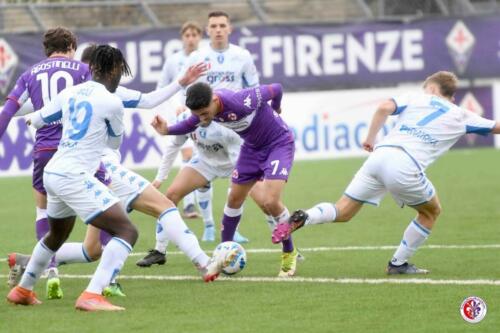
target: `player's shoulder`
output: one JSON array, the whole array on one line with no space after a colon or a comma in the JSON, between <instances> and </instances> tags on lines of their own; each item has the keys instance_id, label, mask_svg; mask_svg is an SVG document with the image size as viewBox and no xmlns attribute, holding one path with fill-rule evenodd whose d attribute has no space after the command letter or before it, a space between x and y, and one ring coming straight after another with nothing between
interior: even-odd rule
<instances>
[{"instance_id":1,"label":"player's shoulder","mask_svg":"<svg viewBox=\"0 0 500 333\"><path fill-rule=\"evenodd\" d=\"M237 45L233 44L229 44L228 52L229 52L233 54L242 58L252 59L252 57L249 51L246 49Z\"/></svg>"}]
</instances>

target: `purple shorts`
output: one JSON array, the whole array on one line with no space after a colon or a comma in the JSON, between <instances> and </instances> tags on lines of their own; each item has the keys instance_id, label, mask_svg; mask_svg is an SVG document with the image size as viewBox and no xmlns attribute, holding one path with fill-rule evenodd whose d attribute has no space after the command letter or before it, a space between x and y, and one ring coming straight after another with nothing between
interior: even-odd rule
<instances>
[{"instance_id":1,"label":"purple shorts","mask_svg":"<svg viewBox=\"0 0 500 333\"><path fill-rule=\"evenodd\" d=\"M57 150L41 150L33 153L33 164L32 185L34 189L40 193L45 195L47 194L43 183L43 173L45 167ZM100 182L107 186L111 183L111 179L106 174L106 170L104 166L101 162L95 176Z\"/></svg>"},{"instance_id":2,"label":"purple shorts","mask_svg":"<svg viewBox=\"0 0 500 333\"><path fill-rule=\"evenodd\" d=\"M263 148L251 148L244 144L242 145L239 157L232 175L232 183L241 184L263 179L277 179L288 180L289 175L293 164L295 148L295 144L293 140L288 140Z\"/></svg>"}]
</instances>

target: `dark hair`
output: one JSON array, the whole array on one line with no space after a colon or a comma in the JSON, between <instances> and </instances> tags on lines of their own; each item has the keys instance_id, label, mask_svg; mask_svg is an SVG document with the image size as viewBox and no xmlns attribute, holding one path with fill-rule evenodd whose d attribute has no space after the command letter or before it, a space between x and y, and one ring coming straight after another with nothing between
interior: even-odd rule
<instances>
[{"instance_id":1,"label":"dark hair","mask_svg":"<svg viewBox=\"0 0 500 333\"><path fill-rule=\"evenodd\" d=\"M454 73L446 71L439 71L426 78L423 86L425 87L428 83L434 83L438 85L440 92L442 96L452 98L455 93L457 89L458 85L458 79Z\"/></svg>"},{"instance_id":2,"label":"dark hair","mask_svg":"<svg viewBox=\"0 0 500 333\"><path fill-rule=\"evenodd\" d=\"M98 45L93 52L89 63L89 67L91 71L93 78L96 79L103 78L110 75L112 73L117 70L120 70L120 75L130 75L131 73L130 69L121 51L117 48L107 45Z\"/></svg>"},{"instance_id":3,"label":"dark hair","mask_svg":"<svg viewBox=\"0 0 500 333\"><path fill-rule=\"evenodd\" d=\"M69 29L62 27L57 27L46 31L43 37L43 43L44 49L46 56L50 56L54 53L59 52L65 53L72 50L76 50L77 46L77 39L75 35Z\"/></svg>"},{"instance_id":4,"label":"dark hair","mask_svg":"<svg viewBox=\"0 0 500 333\"><path fill-rule=\"evenodd\" d=\"M197 33L201 35L203 31L201 27L197 22L193 21L186 21L182 26L180 30L180 34L181 36L188 30L193 30L197 32Z\"/></svg>"},{"instance_id":5,"label":"dark hair","mask_svg":"<svg viewBox=\"0 0 500 333\"><path fill-rule=\"evenodd\" d=\"M228 13L218 10L220 11L213 11L208 14L208 19L210 19L212 17L220 17L222 16L227 18L229 22L230 19Z\"/></svg>"},{"instance_id":6,"label":"dark hair","mask_svg":"<svg viewBox=\"0 0 500 333\"><path fill-rule=\"evenodd\" d=\"M91 43L84 49L81 55L81 62L89 64L88 63L90 62L91 58L97 47L97 44L93 43Z\"/></svg>"},{"instance_id":7,"label":"dark hair","mask_svg":"<svg viewBox=\"0 0 500 333\"><path fill-rule=\"evenodd\" d=\"M194 84L187 89L185 106L192 110L198 110L207 107L210 103L212 99L212 88L207 83L199 82Z\"/></svg>"}]
</instances>

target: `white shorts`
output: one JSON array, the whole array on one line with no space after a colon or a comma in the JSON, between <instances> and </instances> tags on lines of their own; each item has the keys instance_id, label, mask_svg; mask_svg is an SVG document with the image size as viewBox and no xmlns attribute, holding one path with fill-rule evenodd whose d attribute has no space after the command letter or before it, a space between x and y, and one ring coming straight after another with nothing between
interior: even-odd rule
<instances>
[{"instance_id":1,"label":"white shorts","mask_svg":"<svg viewBox=\"0 0 500 333\"><path fill-rule=\"evenodd\" d=\"M77 174L57 174L44 171L44 185L47 192L47 215L53 218L60 219L77 215L86 223L90 222L101 213L120 201L120 199L109 189L92 175L87 173Z\"/></svg>"},{"instance_id":2,"label":"white shorts","mask_svg":"<svg viewBox=\"0 0 500 333\"><path fill-rule=\"evenodd\" d=\"M198 156L194 156L184 167L189 167L195 170L203 176L209 182L217 178L229 178L232 174L234 167L233 165L229 165L225 167L218 166L216 167L210 164L203 160L199 160Z\"/></svg>"},{"instance_id":3,"label":"white shorts","mask_svg":"<svg viewBox=\"0 0 500 333\"><path fill-rule=\"evenodd\" d=\"M189 148L193 149L194 147L194 143L190 137L189 140L188 138L182 146L181 145L181 150L184 149Z\"/></svg>"},{"instance_id":4,"label":"white shorts","mask_svg":"<svg viewBox=\"0 0 500 333\"><path fill-rule=\"evenodd\" d=\"M107 172L111 178L111 182L110 186L112 190L118 197L128 213L132 210L130 206L133 201L139 196L150 183L150 182L140 175L124 167L113 159L104 158L103 162Z\"/></svg>"},{"instance_id":5,"label":"white shorts","mask_svg":"<svg viewBox=\"0 0 500 333\"><path fill-rule=\"evenodd\" d=\"M354 200L375 205L379 205L386 192L390 193L398 205L402 207L403 205L416 206L430 201L435 196L435 190L433 184L429 181L419 165L410 155L400 148L394 147L379 147L370 155L361 168L356 174L346 190L344 194Z\"/></svg>"}]
</instances>

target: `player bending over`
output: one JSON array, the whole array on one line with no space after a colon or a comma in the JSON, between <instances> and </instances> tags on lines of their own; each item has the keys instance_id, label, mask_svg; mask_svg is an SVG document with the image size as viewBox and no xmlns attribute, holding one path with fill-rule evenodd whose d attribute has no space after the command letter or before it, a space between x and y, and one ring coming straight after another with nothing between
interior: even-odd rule
<instances>
[{"instance_id":1,"label":"player bending over","mask_svg":"<svg viewBox=\"0 0 500 333\"><path fill-rule=\"evenodd\" d=\"M441 207L435 188L425 174L426 168L454 145L461 136L468 133L484 135L489 133L500 134L500 123L481 117L470 111L453 104L458 81L453 73L441 71L428 77L423 84L423 93L400 96L384 102L379 106L372 119L367 137L363 145L364 149L372 153L354 177L341 198L335 203L321 203L306 211L299 210L293 213L289 222L280 223L274 231L272 240L276 243L287 239L292 232L303 226L332 222L346 222L351 220L365 203L377 205L388 191L400 206L406 205L416 210L418 215L410 222L404 233L402 241L387 266L386 274L427 274L428 270L418 268L408 261L429 236L434 225L441 211ZM395 126L381 142L375 145L375 137L390 115L398 116Z\"/></svg>"},{"instance_id":2,"label":"player bending over","mask_svg":"<svg viewBox=\"0 0 500 333\"><path fill-rule=\"evenodd\" d=\"M264 190L262 201L266 211L278 222L288 221L289 213L281 200L282 193L288 178L293 162L295 146L292 134L285 122L279 116L282 94L281 84L264 85L235 92L223 88L212 93L212 89L207 83L196 83L187 89L186 106L194 113L191 117L170 127L161 117L156 116L152 124L158 133L165 135L182 135L195 131L199 125L209 125L212 120L237 132L243 140L243 144L232 177L231 189L224 210L221 234L222 241L231 241L241 218L243 204L249 192L258 180L263 179L262 184ZM291 276L295 274L298 251L293 246L292 238L287 238L283 243L283 250L281 266L279 276ZM267 102L272 101L271 106Z\"/></svg>"}]
</instances>

